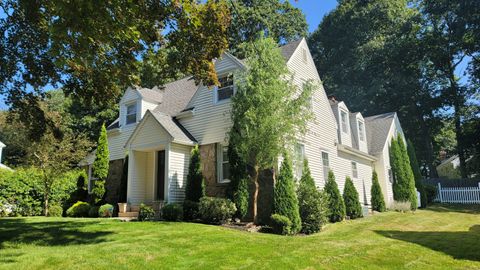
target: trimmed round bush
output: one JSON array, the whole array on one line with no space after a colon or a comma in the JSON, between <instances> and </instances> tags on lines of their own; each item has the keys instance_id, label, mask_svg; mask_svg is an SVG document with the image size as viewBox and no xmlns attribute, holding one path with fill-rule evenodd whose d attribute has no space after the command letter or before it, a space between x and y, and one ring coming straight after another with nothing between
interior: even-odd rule
<instances>
[{"instance_id":1,"label":"trimmed round bush","mask_svg":"<svg viewBox=\"0 0 480 270\"><path fill-rule=\"evenodd\" d=\"M218 224L224 223L231 219L237 210L235 204L228 199L211 197L204 197L200 199L199 209L199 213L201 218L204 222Z\"/></svg>"},{"instance_id":2,"label":"trimmed round bush","mask_svg":"<svg viewBox=\"0 0 480 270\"><path fill-rule=\"evenodd\" d=\"M346 213L346 214L350 219L354 219L358 218L363 217L362 207L359 200L359 195L356 189L352 180L347 175L344 188L344 192L343 197L345 205Z\"/></svg>"},{"instance_id":3,"label":"trimmed round bush","mask_svg":"<svg viewBox=\"0 0 480 270\"><path fill-rule=\"evenodd\" d=\"M183 214L184 220L194 220L198 218L199 218L199 203L197 202L192 201L188 200L185 200L183 204Z\"/></svg>"},{"instance_id":4,"label":"trimmed round bush","mask_svg":"<svg viewBox=\"0 0 480 270\"><path fill-rule=\"evenodd\" d=\"M335 180L335 176L333 172L329 171L328 175L328 179L324 188L325 193L327 193L329 197L329 205L328 209L330 210L329 218L330 222L338 222L344 220L346 213L345 204L338 188L338 186Z\"/></svg>"},{"instance_id":5,"label":"trimmed round bush","mask_svg":"<svg viewBox=\"0 0 480 270\"><path fill-rule=\"evenodd\" d=\"M111 217L113 216L114 206L110 204L105 204L101 206L100 207L98 210L98 216L101 217L108 218L106 217Z\"/></svg>"},{"instance_id":6,"label":"trimmed round bush","mask_svg":"<svg viewBox=\"0 0 480 270\"><path fill-rule=\"evenodd\" d=\"M277 214L273 214L271 217L271 224L272 230L275 234L286 235L291 234L292 223L288 217L281 215Z\"/></svg>"},{"instance_id":7,"label":"trimmed round bush","mask_svg":"<svg viewBox=\"0 0 480 270\"><path fill-rule=\"evenodd\" d=\"M89 217L96 218L98 217L99 207L100 206L92 206L89 211Z\"/></svg>"},{"instance_id":8,"label":"trimmed round bush","mask_svg":"<svg viewBox=\"0 0 480 270\"><path fill-rule=\"evenodd\" d=\"M166 204L162 209L162 218L167 221L181 221L183 218L183 209L182 205L174 203L170 203L172 204Z\"/></svg>"},{"instance_id":9,"label":"trimmed round bush","mask_svg":"<svg viewBox=\"0 0 480 270\"><path fill-rule=\"evenodd\" d=\"M66 213L68 217L88 217L90 208L91 208L89 204L85 202L79 201L72 206L68 209Z\"/></svg>"},{"instance_id":10,"label":"trimmed round bush","mask_svg":"<svg viewBox=\"0 0 480 270\"><path fill-rule=\"evenodd\" d=\"M53 204L49 206L48 211L48 216L53 217L61 217L63 213L63 207L58 204Z\"/></svg>"},{"instance_id":11,"label":"trimmed round bush","mask_svg":"<svg viewBox=\"0 0 480 270\"><path fill-rule=\"evenodd\" d=\"M142 203L140 206L139 211L138 221L150 221L154 220L155 216L155 213L152 207L146 205Z\"/></svg>"}]
</instances>

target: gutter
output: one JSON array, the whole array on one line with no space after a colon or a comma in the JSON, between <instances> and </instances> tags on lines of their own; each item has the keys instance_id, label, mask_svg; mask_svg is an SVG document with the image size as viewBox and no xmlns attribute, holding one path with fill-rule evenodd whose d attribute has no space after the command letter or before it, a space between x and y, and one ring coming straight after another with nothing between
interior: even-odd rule
<instances>
[{"instance_id":1,"label":"gutter","mask_svg":"<svg viewBox=\"0 0 480 270\"><path fill-rule=\"evenodd\" d=\"M373 156L361 151L356 149L349 146L344 145L340 144L337 144L337 148L339 152L340 151L346 153L363 158L373 162L378 160L377 158Z\"/></svg>"}]
</instances>

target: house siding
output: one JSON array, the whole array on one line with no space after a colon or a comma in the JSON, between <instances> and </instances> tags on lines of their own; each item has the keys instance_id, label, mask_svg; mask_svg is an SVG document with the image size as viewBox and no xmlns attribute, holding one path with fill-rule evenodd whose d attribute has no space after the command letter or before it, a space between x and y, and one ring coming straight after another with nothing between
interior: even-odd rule
<instances>
[{"instance_id":1,"label":"house siding","mask_svg":"<svg viewBox=\"0 0 480 270\"><path fill-rule=\"evenodd\" d=\"M124 159L126 155L126 151L124 147L125 144L133 132L136 126L137 125L129 125L120 128L117 130L108 132L108 143L110 156L110 160L113 160Z\"/></svg>"},{"instance_id":2,"label":"house siding","mask_svg":"<svg viewBox=\"0 0 480 270\"><path fill-rule=\"evenodd\" d=\"M158 148L167 144L171 141L171 137L165 130L150 113L142 124L141 132L134 134L129 143L131 147L136 149L141 148Z\"/></svg>"},{"instance_id":3,"label":"house siding","mask_svg":"<svg viewBox=\"0 0 480 270\"><path fill-rule=\"evenodd\" d=\"M185 190L186 180L188 173L188 167L189 167L191 147L172 143L170 146L168 154L169 154L169 167L168 171L169 191L168 202L183 202L185 195Z\"/></svg>"},{"instance_id":4,"label":"house siding","mask_svg":"<svg viewBox=\"0 0 480 270\"><path fill-rule=\"evenodd\" d=\"M195 107L195 113L192 117L188 117L179 119L180 123L190 132L200 145L216 143L225 141L226 135L231 126L230 112L231 110L231 104L230 100L226 100L219 103L214 103L214 89L206 86L200 86L196 93L187 107ZM225 56L215 63L217 73L220 75L232 72L239 69L239 66L232 58Z\"/></svg>"}]
</instances>

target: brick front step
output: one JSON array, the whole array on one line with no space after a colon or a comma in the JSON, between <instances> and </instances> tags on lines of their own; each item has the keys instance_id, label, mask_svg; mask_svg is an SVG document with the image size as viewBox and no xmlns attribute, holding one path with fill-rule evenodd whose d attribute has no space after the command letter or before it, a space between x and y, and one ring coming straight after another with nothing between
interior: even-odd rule
<instances>
[{"instance_id":1,"label":"brick front step","mask_svg":"<svg viewBox=\"0 0 480 270\"><path fill-rule=\"evenodd\" d=\"M138 218L139 212L126 212L124 213L118 213L118 217L123 217L134 218Z\"/></svg>"}]
</instances>

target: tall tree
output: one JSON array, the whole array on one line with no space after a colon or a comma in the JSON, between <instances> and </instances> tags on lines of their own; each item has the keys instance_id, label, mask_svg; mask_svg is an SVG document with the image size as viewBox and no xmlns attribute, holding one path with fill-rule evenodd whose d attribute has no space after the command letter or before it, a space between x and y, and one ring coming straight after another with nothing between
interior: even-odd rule
<instances>
[{"instance_id":1,"label":"tall tree","mask_svg":"<svg viewBox=\"0 0 480 270\"><path fill-rule=\"evenodd\" d=\"M108 176L109 170L109 164L110 158L108 146L108 141L106 127L103 123L97 145L96 152L96 157L93 163L93 175L95 179L93 188L92 193L94 198L94 202L97 203L102 200L105 192L105 182Z\"/></svg>"},{"instance_id":2,"label":"tall tree","mask_svg":"<svg viewBox=\"0 0 480 270\"><path fill-rule=\"evenodd\" d=\"M140 83L139 78L140 59L163 48L169 48L172 52L168 59L171 67L183 72L195 75L196 80L208 85L218 84L212 60L219 57L228 46L227 31L230 20L229 10L225 0L191 1L193 0L128 2L122 1L79 2L6 0L0 3L0 32L3 37L0 42L0 94L7 94L7 101L14 109L21 110L25 121L31 118L30 124L35 124L44 116L37 102L44 98L44 90L51 86L58 87L62 86L63 91L87 103L112 104L127 86ZM44 122L37 125L41 133L45 132Z\"/></svg>"},{"instance_id":3,"label":"tall tree","mask_svg":"<svg viewBox=\"0 0 480 270\"><path fill-rule=\"evenodd\" d=\"M478 85L472 82L478 80L478 59L480 52L479 40L480 36L480 21L478 17L480 10L480 5L477 1L441 0L425 0L420 3L424 16L422 38L428 47L426 53L436 70L436 76L433 82L441 92L441 96L445 106L453 109L449 114L454 122L457 145L456 149L460 162L460 171L463 178L468 177L466 162L467 156L467 147L464 136L463 124L468 111L468 107L472 105L471 101L479 91ZM465 73L471 77L470 84L462 83L457 70L459 66L468 62L470 66Z\"/></svg>"},{"instance_id":4,"label":"tall tree","mask_svg":"<svg viewBox=\"0 0 480 270\"><path fill-rule=\"evenodd\" d=\"M414 177L405 145L402 138L399 134L396 138L392 139L389 151L390 155L390 161L395 181L393 187L394 199L397 201L406 201L410 202L412 211L417 208L417 197L415 189L415 181Z\"/></svg>"},{"instance_id":5,"label":"tall tree","mask_svg":"<svg viewBox=\"0 0 480 270\"><path fill-rule=\"evenodd\" d=\"M359 1L354 0L339 1L337 8L327 15L309 39L313 57L328 94L332 94L347 102L352 110L368 115L395 111L399 113L405 133L418 146L422 163L429 167L430 174L435 175L433 144L433 136L438 130L438 120L434 111L442 105L437 97L437 89L431 88L423 78L423 74L432 72L429 66L425 63L425 48L418 38L421 24L421 15L416 5L411 5L409 0L392 1L388 0Z\"/></svg>"},{"instance_id":6,"label":"tall tree","mask_svg":"<svg viewBox=\"0 0 480 270\"><path fill-rule=\"evenodd\" d=\"M413 143L409 140L407 140L407 149L408 155L410 162L411 168L414 176L415 182L415 186L420 193L421 203L421 207L423 208L427 206L427 197L425 189L423 183L423 177L422 177L416 156L415 149Z\"/></svg>"},{"instance_id":7,"label":"tall tree","mask_svg":"<svg viewBox=\"0 0 480 270\"><path fill-rule=\"evenodd\" d=\"M386 207L383 194L378 179L378 175L375 170L374 172L373 170L372 179L371 196L371 200L372 210L380 212L384 212L386 209Z\"/></svg>"},{"instance_id":8,"label":"tall tree","mask_svg":"<svg viewBox=\"0 0 480 270\"><path fill-rule=\"evenodd\" d=\"M301 10L292 6L289 1L277 0L231 0L229 4L232 21L228 29L229 46L230 50L237 52L240 45L249 42L254 41L259 31L264 31L270 37L280 44L292 41L300 38L306 36L308 26L304 15Z\"/></svg>"},{"instance_id":9,"label":"tall tree","mask_svg":"<svg viewBox=\"0 0 480 270\"><path fill-rule=\"evenodd\" d=\"M355 187L353 182L350 177L347 176L346 178L343 195L343 199L345 204L346 214L350 219L357 219L355 218L363 217L362 207L359 200L359 195Z\"/></svg>"},{"instance_id":10,"label":"tall tree","mask_svg":"<svg viewBox=\"0 0 480 270\"><path fill-rule=\"evenodd\" d=\"M234 126L229 133L229 140L236 153L242 158L250 169L250 178L255 188L252 197L252 213L254 222L258 222L257 209L258 194L260 184L259 171L274 168L278 157L295 141L296 137L306 132L306 124L311 115L307 109L308 101L313 89L312 84L306 83L301 90L293 84L284 59L275 41L271 38L264 38L262 34L257 40L249 44L246 49L247 69L236 77L237 92L232 100L232 107L231 116Z\"/></svg>"},{"instance_id":11,"label":"tall tree","mask_svg":"<svg viewBox=\"0 0 480 270\"><path fill-rule=\"evenodd\" d=\"M330 222L335 222L344 221L346 213L345 204L342 196L338 188L333 171L330 170L328 174L328 178L324 188L325 193L329 195L329 211L330 209L329 218Z\"/></svg>"}]
</instances>

